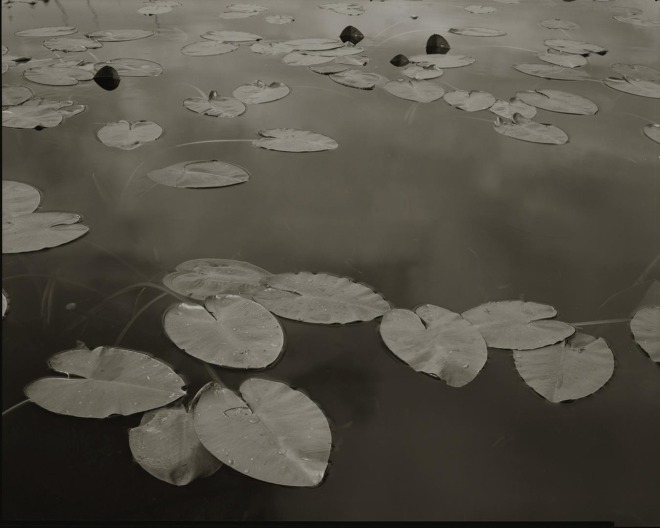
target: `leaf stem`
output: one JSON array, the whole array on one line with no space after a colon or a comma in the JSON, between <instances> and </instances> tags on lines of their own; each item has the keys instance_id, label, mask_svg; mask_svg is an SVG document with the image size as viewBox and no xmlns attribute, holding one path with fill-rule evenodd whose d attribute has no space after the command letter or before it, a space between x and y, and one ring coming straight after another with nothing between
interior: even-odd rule
<instances>
[{"instance_id":1,"label":"leaf stem","mask_svg":"<svg viewBox=\"0 0 660 528\"><path fill-rule=\"evenodd\" d=\"M602 320L582 322L568 323L572 326L584 327L585 326L592 326L608 324L622 323L629 322L631 318L623 318L619 319Z\"/></svg>"},{"instance_id":2,"label":"leaf stem","mask_svg":"<svg viewBox=\"0 0 660 528\"><path fill-rule=\"evenodd\" d=\"M224 140L210 140L187 143L175 145L175 147L180 147L194 145L198 144L213 143L236 142L251 142L255 140L251 139L226 139Z\"/></svg>"},{"instance_id":3,"label":"leaf stem","mask_svg":"<svg viewBox=\"0 0 660 528\"><path fill-rule=\"evenodd\" d=\"M10 413L15 410L31 401L30 399L26 399L12 406L6 410L2 412L2 416L3 418Z\"/></svg>"},{"instance_id":4,"label":"leaf stem","mask_svg":"<svg viewBox=\"0 0 660 528\"><path fill-rule=\"evenodd\" d=\"M219 384L222 384L221 380L209 364L205 363L204 362L204 367L207 372L208 373L210 378L215 382Z\"/></svg>"},{"instance_id":5,"label":"leaf stem","mask_svg":"<svg viewBox=\"0 0 660 528\"><path fill-rule=\"evenodd\" d=\"M155 298L148 302L139 310L135 314L129 321L117 338L115 342L115 346L119 345L133 324L150 306L154 304L167 295L167 293L162 293Z\"/></svg>"}]
</instances>

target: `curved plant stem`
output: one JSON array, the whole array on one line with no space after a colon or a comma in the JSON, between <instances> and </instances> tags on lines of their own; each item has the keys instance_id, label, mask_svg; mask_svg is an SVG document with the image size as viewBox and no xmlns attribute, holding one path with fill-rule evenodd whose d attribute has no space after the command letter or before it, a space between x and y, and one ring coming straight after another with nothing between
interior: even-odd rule
<instances>
[{"instance_id":1,"label":"curved plant stem","mask_svg":"<svg viewBox=\"0 0 660 528\"><path fill-rule=\"evenodd\" d=\"M3 280L10 280L24 278L31 278L35 277L52 278L53 280L73 285L96 293L100 295L105 295L105 293L97 289L78 282L67 279L60 277L54 277L50 275L44 274L18 274L20 275L15 275L4 277L3 276Z\"/></svg>"},{"instance_id":2,"label":"curved plant stem","mask_svg":"<svg viewBox=\"0 0 660 528\"><path fill-rule=\"evenodd\" d=\"M196 90L203 98L208 99L208 95L206 94L200 89L198 87L191 84L185 83L176 83L176 85L181 86L187 86L192 88Z\"/></svg>"},{"instance_id":3,"label":"curved plant stem","mask_svg":"<svg viewBox=\"0 0 660 528\"><path fill-rule=\"evenodd\" d=\"M2 416L3 418L10 413L24 405L30 402L32 400L26 399L12 406L6 410L2 412Z\"/></svg>"},{"instance_id":4,"label":"curved plant stem","mask_svg":"<svg viewBox=\"0 0 660 528\"><path fill-rule=\"evenodd\" d=\"M217 374L209 364L205 363L204 362L204 367L207 372L212 380L219 384L223 384L222 383L220 379Z\"/></svg>"},{"instance_id":5,"label":"curved plant stem","mask_svg":"<svg viewBox=\"0 0 660 528\"><path fill-rule=\"evenodd\" d=\"M236 142L251 142L254 140L250 139L225 139L223 140L210 140L187 143L175 145L175 147L180 147L194 145L198 144L213 143Z\"/></svg>"},{"instance_id":6,"label":"curved plant stem","mask_svg":"<svg viewBox=\"0 0 660 528\"><path fill-rule=\"evenodd\" d=\"M145 304L129 321L117 338L115 342L115 346L119 345L131 327L134 323L149 307L157 302L162 298L166 297L167 293L162 293L155 298Z\"/></svg>"},{"instance_id":7,"label":"curved plant stem","mask_svg":"<svg viewBox=\"0 0 660 528\"><path fill-rule=\"evenodd\" d=\"M587 326L592 326L608 324L622 323L629 322L631 318L624 318L620 319L616 319L602 320L582 322L568 323L572 326L582 327Z\"/></svg>"}]
</instances>

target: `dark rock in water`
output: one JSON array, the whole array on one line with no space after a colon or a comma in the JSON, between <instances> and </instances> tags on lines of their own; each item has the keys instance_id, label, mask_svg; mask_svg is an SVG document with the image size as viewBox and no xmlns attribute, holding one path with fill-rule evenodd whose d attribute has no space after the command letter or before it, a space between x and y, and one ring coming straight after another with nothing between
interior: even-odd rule
<instances>
[{"instance_id":1,"label":"dark rock in water","mask_svg":"<svg viewBox=\"0 0 660 528\"><path fill-rule=\"evenodd\" d=\"M446 54L450 50L450 46L447 40L443 37L437 34L433 34L427 41L426 48L426 54Z\"/></svg>"},{"instance_id":2,"label":"dark rock in water","mask_svg":"<svg viewBox=\"0 0 660 528\"><path fill-rule=\"evenodd\" d=\"M118 73L113 67L106 65L97 71L93 79L96 83L98 85L105 90L111 91L117 88L120 83L120 78Z\"/></svg>"},{"instance_id":3,"label":"dark rock in water","mask_svg":"<svg viewBox=\"0 0 660 528\"><path fill-rule=\"evenodd\" d=\"M358 29L352 26L348 26L340 33L340 38L342 42L350 42L355 45L356 44L363 40L364 36Z\"/></svg>"},{"instance_id":4,"label":"dark rock in water","mask_svg":"<svg viewBox=\"0 0 660 528\"><path fill-rule=\"evenodd\" d=\"M397 67L400 67L408 65L410 61L409 60L406 56L402 54L398 54L390 60L391 64Z\"/></svg>"}]
</instances>

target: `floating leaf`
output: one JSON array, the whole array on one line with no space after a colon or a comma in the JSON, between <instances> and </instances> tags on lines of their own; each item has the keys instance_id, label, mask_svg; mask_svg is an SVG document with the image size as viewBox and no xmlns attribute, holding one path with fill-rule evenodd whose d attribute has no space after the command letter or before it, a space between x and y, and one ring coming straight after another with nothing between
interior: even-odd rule
<instances>
[{"instance_id":1,"label":"floating leaf","mask_svg":"<svg viewBox=\"0 0 660 528\"><path fill-rule=\"evenodd\" d=\"M284 346L284 333L278 321L267 309L253 301L236 295L219 295L205 299L205 305L180 303L171 307L165 314L163 324L166 334L178 347L197 359L225 367L241 369L264 368L276 361Z\"/></svg>"},{"instance_id":2,"label":"floating leaf","mask_svg":"<svg viewBox=\"0 0 660 528\"><path fill-rule=\"evenodd\" d=\"M326 4L322 4L318 6L319 8L333 11L340 14L351 16L358 16L364 14L364 8L357 4L347 3L330 3Z\"/></svg>"},{"instance_id":3,"label":"floating leaf","mask_svg":"<svg viewBox=\"0 0 660 528\"><path fill-rule=\"evenodd\" d=\"M408 65L410 62L408 58L404 55L402 54L398 54L390 60L391 64L397 67L402 67Z\"/></svg>"},{"instance_id":4,"label":"floating leaf","mask_svg":"<svg viewBox=\"0 0 660 528\"><path fill-rule=\"evenodd\" d=\"M628 79L608 78L602 81L607 86L611 88L628 94L651 98L660 98L660 84L656 82L633 79Z\"/></svg>"},{"instance_id":5,"label":"floating leaf","mask_svg":"<svg viewBox=\"0 0 660 528\"><path fill-rule=\"evenodd\" d=\"M209 383L202 388L196 397L193 409L195 430L201 443L215 456L230 467L258 480L287 486L310 487L318 485L323 479L328 462L332 440L329 424L321 409L304 394L278 382L263 379L251 378L240 385L240 396L216 383Z\"/></svg>"},{"instance_id":6,"label":"floating leaf","mask_svg":"<svg viewBox=\"0 0 660 528\"><path fill-rule=\"evenodd\" d=\"M522 73L529 75L548 79L572 81L578 80L582 80L590 78L589 74L581 70L577 70L556 65L544 64L517 64L513 67Z\"/></svg>"},{"instance_id":7,"label":"floating leaf","mask_svg":"<svg viewBox=\"0 0 660 528\"><path fill-rule=\"evenodd\" d=\"M515 95L525 103L548 111L579 115L595 115L598 111L598 106L592 101L584 97L574 94L556 90L542 89L519 92Z\"/></svg>"},{"instance_id":8,"label":"floating leaf","mask_svg":"<svg viewBox=\"0 0 660 528\"><path fill-rule=\"evenodd\" d=\"M250 175L243 168L227 163L215 160L204 160L200 161L190 161L173 164L167 167L151 171L146 175L152 180L163 185L179 188L212 188L230 186L248 181Z\"/></svg>"},{"instance_id":9,"label":"floating leaf","mask_svg":"<svg viewBox=\"0 0 660 528\"><path fill-rule=\"evenodd\" d=\"M470 26L453 28L449 29L450 34L451 33L464 36L481 37L494 37L505 36L507 33L504 31L496 29L487 28Z\"/></svg>"},{"instance_id":10,"label":"floating leaf","mask_svg":"<svg viewBox=\"0 0 660 528\"><path fill-rule=\"evenodd\" d=\"M225 19L241 19L259 15L261 13L257 11L227 11L220 14L218 18Z\"/></svg>"},{"instance_id":11,"label":"floating leaf","mask_svg":"<svg viewBox=\"0 0 660 528\"><path fill-rule=\"evenodd\" d=\"M267 7L255 4L248 4L238 3L229 5L227 9L231 11L240 12L260 12L268 10Z\"/></svg>"},{"instance_id":12,"label":"floating leaf","mask_svg":"<svg viewBox=\"0 0 660 528\"><path fill-rule=\"evenodd\" d=\"M418 80L425 80L434 79L439 77L443 75L443 70L435 68L434 66L423 67L418 65L410 65L401 72L406 76L411 79Z\"/></svg>"},{"instance_id":13,"label":"floating leaf","mask_svg":"<svg viewBox=\"0 0 660 528\"><path fill-rule=\"evenodd\" d=\"M56 247L70 242L86 234L89 230L88 226L78 223L83 219L80 215L64 212L41 212L3 218L2 247L3 254L9 254L29 252Z\"/></svg>"},{"instance_id":14,"label":"floating leaf","mask_svg":"<svg viewBox=\"0 0 660 528\"><path fill-rule=\"evenodd\" d=\"M2 289L2 319L4 319L8 310L9 302L8 296L7 295L4 289Z\"/></svg>"},{"instance_id":15,"label":"floating leaf","mask_svg":"<svg viewBox=\"0 0 660 528\"><path fill-rule=\"evenodd\" d=\"M286 55L283 59L284 63L291 66L310 66L328 63L333 61L335 57L328 57L317 55L313 55L294 51Z\"/></svg>"},{"instance_id":16,"label":"floating leaf","mask_svg":"<svg viewBox=\"0 0 660 528\"><path fill-rule=\"evenodd\" d=\"M535 143L550 144L565 144L568 140L568 135L561 129L552 125L539 123L530 120L519 114L514 114L512 121L503 121L498 117L495 123L494 127L497 132L501 134L512 138Z\"/></svg>"},{"instance_id":17,"label":"floating leaf","mask_svg":"<svg viewBox=\"0 0 660 528\"><path fill-rule=\"evenodd\" d=\"M496 8L491 7L487 7L479 5L469 5L464 8L465 10L474 14L488 14L492 13L496 11Z\"/></svg>"},{"instance_id":18,"label":"floating leaf","mask_svg":"<svg viewBox=\"0 0 660 528\"><path fill-rule=\"evenodd\" d=\"M331 138L320 134L308 131L292 129L281 128L279 129L273 129L261 130L257 133L263 138L253 141L253 145L265 149L286 152L314 152L337 149L338 145L337 142Z\"/></svg>"},{"instance_id":19,"label":"floating leaf","mask_svg":"<svg viewBox=\"0 0 660 528\"><path fill-rule=\"evenodd\" d=\"M93 80L102 88L109 91L116 89L120 83L120 78L116 70L112 67L106 65L99 69L94 76Z\"/></svg>"},{"instance_id":20,"label":"floating leaf","mask_svg":"<svg viewBox=\"0 0 660 528\"><path fill-rule=\"evenodd\" d=\"M587 59L581 55L569 54L549 48L547 51L537 54L537 57L545 62L564 67L573 68L586 65L587 63Z\"/></svg>"},{"instance_id":21,"label":"floating leaf","mask_svg":"<svg viewBox=\"0 0 660 528\"><path fill-rule=\"evenodd\" d=\"M145 143L157 140L162 135L163 129L157 124L153 122L143 120L131 123L121 119L120 121L107 124L97 131L97 137L104 145L125 150L131 150L140 147Z\"/></svg>"},{"instance_id":22,"label":"floating leaf","mask_svg":"<svg viewBox=\"0 0 660 528\"><path fill-rule=\"evenodd\" d=\"M279 25L291 23L295 21L295 17L288 15L273 15L265 18L266 22L271 24L275 24Z\"/></svg>"},{"instance_id":23,"label":"floating leaf","mask_svg":"<svg viewBox=\"0 0 660 528\"><path fill-rule=\"evenodd\" d=\"M447 54L450 48L449 42L445 38L438 34L432 34L428 39L426 45L426 54Z\"/></svg>"},{"instance_id":24,"label":"floating leaf","mask_svg":"<svg viewBox=\"0 0 660 528\"><path fill-rule=\"evenodd\" d=\"M184 107L194 112L204 115L214 117L234 118L243 114L246 110L245 105L240 101L232 97L220 96L211 91L209 98L197 97L185 99L183 103Z\"/></svg>"},{"instance_id":25,"label":"floating leaf","mask_svg":"<svg viewBox=\"0 0 660 528\"><path fill-rule=\"evenodd\" d=\"M424 66L432 66L438 69L462 67L469 65L475 62L475 58L465 55L416 55L409 58L411 62Z\"/></svg>"},{"instance_id":26,"label":"floating leaf","mask_svg":"<svg viewBox=\"0 0 660 528\"><path fill-rule=\"evenodd\" d=\"M498 100L488 109L493 113L501 117L509 120L513 119L514 114L519 114L526 118L531 119L536 115L537 110L534 106L527 104L518 98L516 97L512 97L509 102Z\"/></svg>"},{"instance_id":27,"label":"floating leaf","mask_svg":"<svg viewBox=\"0 0 660 528\"><path fill-rule=\"evenodd\" d=\"M574 334L575 329L567 324L549 319L556 316L556 310L550 306L532 302L514 301L488 302L465 312L461 315L478 328L489 347L505 349L526 350L531 350L554 344L567 338Z\"/></svg>"},{"instance_id":28,"label":"floating leaf","mask_svg":"<svg viewBox=\"0 0 660 528\"><path fill-rule=\"evenodd\" d=\"M204 40L206 41L197 42L186 45L181 50L182 54L189 56L206 56L219 55L231 52L237 50L238 46L234 44L219 41L209 40Z\"/></svg>"},{"instance_id":29,"label":"floating leaf","mask_svg":"<svg viewBox=\"0 0 660 528\"><path fill-rule=\"evenodd\" d=\"M643 132L648 138L657 143L660 143L660 124L650 124L643 127Z\"/></svg>"},{"instance_id":30,"label":"floating leaf","mask_svg":"<svg viewBox=\"0 0 660 528\"><path fill-rule=\"evenodd\" d=\"M151 5L147 5L143 7L138 9L137 12L143 15L147 16L151 16L163 14L167 13L172 11L172 7L165 5L158 5L155 4Z\"/></svg>"},{"instance_id":31,"label":"floating leaf","mask_svg":"<svg viewBox=\"0 0 660 528\"><path fill-rule=\"evenodd\" d=\"M138 29L112 29L110 30L101 30L86 34L86 36L100 42L116 42L136 40L149 37L153 35L153 31Z\"/></svg>"},{"instance_id":32,"label":"floating leaf","mask_svg":"<svg viewBox=\"0 0 660 528\"><path fill-rule=\"evenodd\" d=\"M258 80L250 84L241 86L235 89L233 93L234 97L246 104L257 104L275 101L283 98L290 93L290 89L284 84L277 82L266 82Z\"/></svg>"},{"instance_id":33,"label":"floating leaf","mask_svg":"<svg viewBox=\"0 0 660 528\"><path fill-rule=\"evenodd\" d=\"M231 31L209 31L209 32L202 34L202 38L224 42L248 42L262 40L261 36L245 32Z\"/></svg>"},{"instance_id":34,"label":"floating leaf","mask_svg":"<svg viewBox=\"0 0 660 528\"><path fill-rule=\"evenodd\" d=\"M547 400L554 403L582 398L592 394L604 386L611 377L614 370L614 356L605 341L585 334L577 333L567 341L534 350L514 351L514 357L516 368L526 384Z\"/></svg>"},{"instance_id":35,"label":"floating leaf","mask_svg":"<svg viewBox=\"0 0 660 528\"><path fill-rule=\"evenodd\" d=\"M77 32L77 28L72 26L52 26L50 27L43 27L18 31L15 36L32 37L39 37L44 38L51 37L55 37L73 34Z\"/></svg>"},{"instance_id":36,"label":"floating leaf","mask_svg":"<svg viewBox=\"0 0 660 528\"><path fill-rule=\"evenodd\" d=\"M461 387L473 380L485 365L487 358L487 349L485 341L477 329L459 315L443 308L431 305L424 305L413 311L398 309L391 310L384 315L380 327L380 334L388 348L398 357L416 370L444 380L452 387Z\"/></svg>"},{"instance_id":37,"label":"floating leaf","mask_svg":"<svg viewBox=\"0 0 660 528\"><path fill-rule=\"evenodd\" d=\"M316 51L311 51L305 52L311 55L316 55L324 57L341 57L345 56L356 55L363 52L365 49L359 46L355 46L349 43L341 47L328 50Z\"/></svg>"},{"instance_id":38,"label":"floating leaf","mask_svg":"<svg viewBox=\"0 0 660 528\"><path fill-rule=\"evenodd\" d=\"M96 62L93 67L97 71L104 67L109 66L115 69L121 77L156 77L163 73L163 69L161 65L155 62L143 59L131 58L119 58L106 61Z\"/></svg>"},{"instance_id":39,"label":"floating leaf","mask_svg":"<svg viewBox=\"0 0 660 528\"><path fill-rule=\"evenodd\" d=\"M2 106L15 106L23 103L32 97L33 93L31 89L22 85L2 85Z\"/></svg>"},{"instance_id":40,"label":"floating leaf","mask_svg":"<svg viewBox=\"0 0 660 528\"><path fill-rule=\"evenodd\" d=\"M634 338L637 343L650 357L655 362L660 363L660 306L652 306L650 307L645 307L635 313L631 321L630 325Z\"/></svg>"},{"instance_id":41,"label":"floating leaf","mask_svg":"<svg viewBox=\"0 0 660 528\"><path fill-rule=\"evenodd\" d=\"M113 414L129 415L164 406L185 395L184 382L169 366L143 353L115 347L98 347L93 350L77 349L61 352L50 358L49 365L52 370L66 374L68 377L42 378L25 387L25 395L34 403L45 409L55 413L86 418L105 418ZM78 376L72 379L69 375Z\"/></svg>"},{"instance_id":42,"label":"floating leaf","mask_svg":"<svg viewBox=\"0 0 660 528\"><path fill-rule=\"evenodd\" d=\"M85 110L87 106L74 103L71 101L57 101L42 99L31 99L22 104L6 108L2 112L2 126L12 128L37 129L54 127L62 123L64 119L78 114Z\"/></svg>"},{"instance_id":43,"label":"floating leaf","mask_svg":"<svg viewBox=\"0 0 660 528\"><path fill-rule=\"evenodd\" d=\"M30 185L16 181L2 180L2 211L3 221L7 218L33 213L38 207L41 201L41 194L37 189Z\"/></svg>"},{"instance_id":44,"label":"floating leaf","mask_svg":"<svg viewBox=\"0 0 660 528\"><path fill-rule=\"evenodd\" d=\"M212 475L224 465L216 458L199 442L193 426L193 416L181 405L148 412L142 418L139 426L129 430L129 446L135 461L148 473L165 482L179 486L188 484L194 480Z\"/></svg>"},{"instance_id":45,"label":"floating leaf","mask_svg":"<svg viewBox=\"0 0 660 528\"><path fill-rule=\"evenodd\" d=\"M311 66L309 69L314 72L320 74L324 75L328 75L345 71L349 69L349 65L339 64L335 63L330 64L317 66Z\"/></svg>"},{"instance_id":46,"label":"floating leaf","mask_svg":"<svg viewBox=\"0 0 660 528\"><path fill-rule=\"evenodd\" d=\"M308 38L304 39L299 39L287 41L283 43L296 51L325 51L337 48L340 48L344 47L344 43L339 39L315 38Z\"/></svg>"},{"instance_id":47,"label":"floating leaf","mask_svg":"<svg viewBox=\"0 0 660 528\"><path fill-rule=\"evenodd\" d=\"M340 36L340 40L345 43L349 42L355 45L356 44L363 40L364 36L361 31L354 27L349 25L341 32Z\"/></svg>"},{"instance_id":48,"label":"floating leaf","mask_svg":"<svg viewBox=\"0 0 660 528\"><path fill-rule=\"evenodd\" d=\"M555 18L551 19L543 20L540 25L549 29L575 30L580 29L579 25L573 22Z\"/></svg>"},{"instance_id":49,"label":"floating leaf","mask_svg":"<svg viewBox=\"0 0 660 528\"><path fill-rule=\"evenodd\" d=\"M565 39L551 39L543 41L547 47L570 54L587 55L594 53L600 55L604 55L607 53L607 49L597 45L585 42Z\"/></svg>"},{"instance_id":50,"label":"floating leaf","mask_svg":"<svg viewBox=\"0 0 660 528\"><path fill-rule=\"evenodd\" d=\"M612 18L617 21L626 23L642 27L660 27L660 20L655 20L646 18L639 16L613 16Z\"/></svg>"},{"instance_id":51,"label":"floating leaf","mask_svg":"<svg viewBox=\"0 0 660 528\"><path fill-rule=\"evenodd\" d=\"M457 90L459 91L449 92L444 95L444 100L453 107L469 112L479 111L489 109L496 101L495 97L490 93L482 91L467 91Z\"/></svg>"},{"instance_id":52,"label":"floating leaf","mask_svg":"<svg viewBox=\"0 0 660 528\"><path fill-rule=\"evenodd\" d=\"M28 69L24 71L23 75L26 79L35 83L54 86L72 86L76 85L81 81L93 80L94 74L85 69L65 63L66 64L55 64L48 66L39 66Z\"/></svg>"},{"instance_id":53,"label":"floating leaf","mask_svg":"<svg viewBox=\"0 0 660 528\"><path fill-rule=\"evenodd\" d=\"M374 88L377 83L381 80L380 76L376 74L363 72L352 69L329 75L329 78L335 82L342 85L363 90L370 90Z\"/></svg>"},{"instance_id":54,"label":"floating leaf","mask_svg":"<svg viewBox=\"0 0 660 528\"><path fill-rule=\"evenodd\" d=\"M43 46L52 51L73 52L83 52L92 49L102 48L102 43L92 39L86 38L75 38L55 37L46 40L43 42Z\"/></svg>"},{"instance_id":55,"label":"floating leaf","mask_svg":"<svg viewBox=\"0 0 660 528\"><path fill-rule=\"evenodd\" d=\"M178 265L175 272L171 273L164 277L163 282L170 289L182 295L198 300L203 300L212 296L224 294L249 295L257 290L263 289L265 279L270 276L270 272L246 262L223 259L195 259Z\"/></svg>"},{"instance_id":56,"label":"floating leaf","mask_svg":"<svg viewBox=\"0 0 660 528\"><path fill-rule=\"evenodd\" d=\"M440 99L444 94L444 89L436 84L427 81L407 80L399 81L395 80L385 84L384 89L391 94L402 99L411 100L416 102L427 103Z\"/></svg>"},{"instance_id":57,"label":"floating leaf","mask_svg":"<svg viewBox=\"0 0 660 528\"><path fill-rule=\"evenodd\" d=\"M253 299L278 316L309 323L328 324L344 324L359 321L369 321L381 316L390 309L390 305L381 296L362 284L358 284L347 278L306 272L286 273L267 277L265 283L267 288L254 294Z\"/></svg>"},{"instance_id":58,"label":"floating leaf","mask_svg":"<svg viewBox=\"0 0 660 528\"><path fill-rule=\"evenodd\" d=\"M660 82L660 70L649 66L636 64L628 64L618 63L611 66L612 70L629 80L638 80L656 82Z\"/></svg>"},{"instance_id":59,"label":"floating leaf","mask_svg":"<svg viewBox=\"0 0 660 528\"><path fill-rule=\"evenodd\" d=\"M250 46L250 50L256 53L272 55L277 54L285 54L290 53L294 50L292 47L280 42L268 42L260 41L255 43Z\"/></svg>"}]
</instances>

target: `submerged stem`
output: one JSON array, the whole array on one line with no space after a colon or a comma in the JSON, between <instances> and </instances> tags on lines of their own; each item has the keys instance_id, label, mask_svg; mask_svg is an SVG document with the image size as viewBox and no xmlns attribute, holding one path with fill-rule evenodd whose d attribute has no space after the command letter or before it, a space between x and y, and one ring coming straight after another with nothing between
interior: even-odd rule
<instances>
[{"instance_id":1,"label":"submerged stem","mask_svg":"<svg viewBox=\"0 0 660 528\"><path fill-rule=\"evenodd\" d=\"M213 143L236 142L251 142L255 140L249 139L226 139L224 140L207 140L181 144L175 145L175 147L180 147L194 145L198 144Z\"/></svg>"},{"instance_id":2,"label":"submerged stem","mask_svg":"<svg viewBox=\"0 0 660 528\"><path fill-rule=\"evenodd\" d=\"M204 367L207 372L208 373L210 378L215 382L219 384L222 384L221 380L209 364L205 363L204 362Z\"/></svg>"},{"instance_id":3,"label":"submerged stem","mask_svg":"<svg viewBox=\"0 0 660 528\"><path fill-rule=\"evenodd\" d=\"M629 322L631 318L624 318L620 319L616 319L602 320L582 322L572 323L568 323L572 326L584 327L585 326L592 326L608 324L622 323Z\"/></svg>"},{"instance_id":4,"label":"submerged stem","mask_svg":"<svg viewBox=\"0 0 660 528\"><path fill-rule=\"evenodd\" d=\"M26 399L12 406L6 410L2 412L2 416L4 419L4 417L18 408L30 402L32 400Z\"/></svg>"},{"instance_id":5,"label":"submerged stem","mask_svg":"<svg viewBox=\"0 0 660 528\"><path fill-rule=\"evenodd\" d=\"M134 323L150 306L154 304L167 295L167 293L162 293L155 298L148 302L138 311L135 314L129 321L117 338L115 342L115 346L119 345L131 327Z\"/></svg>"},{"instance_id":6,"label":"submerged stem","mask_svg":"<svg viewBox=\"0 0 660 528\"><path fill-rule=\"evenodd\" d=\"M194 85L187 83L176 83L176 85L183 86L187 86L192 88L196 90L203 98L208 99L208 95L204 93L201 89Z\"/></svg>"}]
</instances>

